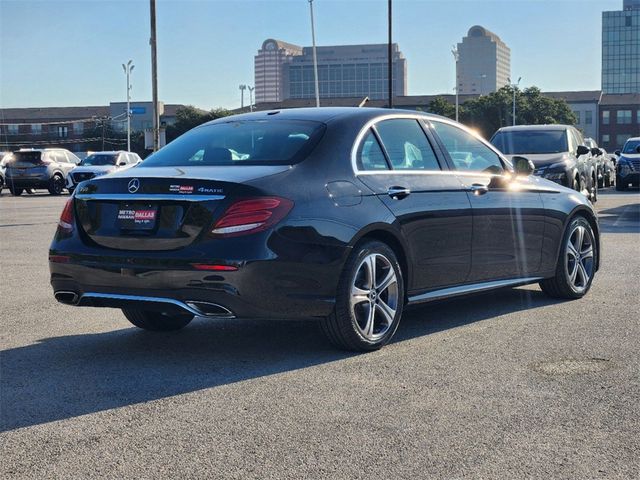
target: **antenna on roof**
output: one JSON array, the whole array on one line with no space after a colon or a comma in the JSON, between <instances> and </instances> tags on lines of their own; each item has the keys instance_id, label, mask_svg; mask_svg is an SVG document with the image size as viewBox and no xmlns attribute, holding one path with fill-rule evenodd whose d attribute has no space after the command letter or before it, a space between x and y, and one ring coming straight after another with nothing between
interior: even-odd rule
<instances>
[{"instance_id":1,"label":"antenna on roof","mask_svg":"<svg viewBox=\"0 0 640 480\"><path fill-rule=\"evenodd\" d=\"M367 96L365 96L362 101L358 104L358 107L363 107L365 104L369 102L369 97Z\"/></svg>"}]
</instances>

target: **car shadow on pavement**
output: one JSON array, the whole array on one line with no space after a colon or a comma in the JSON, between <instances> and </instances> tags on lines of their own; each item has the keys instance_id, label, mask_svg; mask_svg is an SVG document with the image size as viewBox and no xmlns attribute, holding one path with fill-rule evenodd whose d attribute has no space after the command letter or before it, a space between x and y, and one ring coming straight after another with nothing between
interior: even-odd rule
<instances>
[{"instance_id":1,"label":"car shadow on pavement","mask_svg":"<svg viewBox=\"0 0 640 480\"><path fill-rule=\"evenodd\" d=\"M612 208L601 210L598 213L599 224L602 233L640 233L640 202L636 202Z\"/></svg>"},{"instance_id":2,"label":"car shadow on pavement","mask_svg":"<svg viewBox=\"0 0 640 480\"><path fill-rule=\"evenodd\" d=\"M0 398L0 432L41 424L242 381L342 360L356 354L334 350L323 338L319 326L314 321L264 321L242 320L208 321L199 318L182 331L174 333L153 333L131 328L102 333L46 338L35 344L1 351ZM535 289L514 289L464 299L426 305L408 310L395 338L394 343L470 324L497 316L558 303Z\"/></svg>"}]
</instances>

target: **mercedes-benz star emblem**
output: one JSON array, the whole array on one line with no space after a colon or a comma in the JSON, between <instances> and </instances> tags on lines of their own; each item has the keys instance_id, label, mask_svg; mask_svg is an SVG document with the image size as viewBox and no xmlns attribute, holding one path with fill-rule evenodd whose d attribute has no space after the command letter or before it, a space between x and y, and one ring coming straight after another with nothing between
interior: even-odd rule
<instances>
[{"instance_id":1,"label":"mercedes-benz star emblem","mask_svg":"<svg viewBox=\"0 0 640 480\"><path fill-rule=\"evenodd\" d=\"M128 191L131 193L135 193L138 191L140 187L140 183L139 179L135 178L128 183Z\"/></svg>"}]
</instances>

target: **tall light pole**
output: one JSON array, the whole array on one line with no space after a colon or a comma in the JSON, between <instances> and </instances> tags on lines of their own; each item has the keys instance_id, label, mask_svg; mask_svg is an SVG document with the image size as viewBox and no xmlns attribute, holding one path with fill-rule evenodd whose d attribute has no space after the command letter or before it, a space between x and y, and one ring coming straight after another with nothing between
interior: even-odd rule
<instances>
[{"instance_id":1,"label":"tall light pole","mask_svg":"<svg viewBox=\"0 0 640 480\"><path fill-rule=\"evenodd\" d=\"M388 0L388 85L389 107L390 109L393 108L393 79L392 75L393 71L392 66L392 0Z\"/></svg>"},{"instance_id":2,"label":"tall light pole","mask_svg":"<svg viewBox=\"0 0 640 480\"><path fill-rule=\"evenodd\" d=\"M509 82L512 88L513 92L513 98L512 119L512 125L515 126L516 124L516 90L519 86L522 77L519 77L516 83L512 83L511 78L508 78L508 82Z\"/></svg>"},{"instance_id":3,"label":"tall light pole","mask_svg":"<svg viewBox=\"0 0 640 480\"><path fill-rule=\"evenodd\" d=\"M247 87L245 84L241 84L240 86L239 84L239 89L241 92L241 109L245 108L244 107L244 91L245 91Z\"/></svg>"},{"instance_id":4,"label":"tall light pole","mask_svg":"<svg viewBox=\"0 0 640 480\"><path fill-rule=\"evenodd\" d=\"M253 110L253 92L255 89L255 87L249 86L247 86L248 91L249 91L250 109L251 113Z\"/></svg>"},{"instance_id":5,"label":"tall light pole","mask_svg":"<svg viewBox=\"0 0 640 480\"><path fill-rule=\"evenodd\" d=\"M153 112L153 152L157 151L160 147L159 122L159 112L157 84L157 55L156 32L156 0L150 0L150 21L151 33L150 40L152 60L152 90Z\"/></svg>"},{"instance_id":6,"label":"tall light pole","mask_svg":"<svg viewBox=\"0 0 640 480\"><path fill-rule=\"evenodd\" d=\"M131 88L130 81L130 75L135 66L132 64L132 60L129 60L126 65L122 64L123 69L126 75L127 89L127 104L126 108L127 114L127 151L131 151L131 119L130 96L130 92Z\"/></svg>"},{"instance_id":7,"label":"tall light pole","mask_svg":"<svg viewBox=\"0 0 640 480\"><path fill-rule=\"evenodd\" d=\"M315 30L313 8L313 0L309 0L311 25L312 41L313 61L314 71L315 93L316 107L320 107L319 92L318 69L317 61L317 57L315 37Z\"/></svg>"},{"instance_id":8,"label":"tall light pole","mask_svg":"<svg viewBox=\"0 0 640 480\"><path fill-rule=\"evenodd\" d=\"M454 44L451 51L454 57L455 63L455 77L456 81L455 90L455 119L457 123L459 120L459 88L458 71L459 53L457 48Z\"/></svg>"}]
</instances>

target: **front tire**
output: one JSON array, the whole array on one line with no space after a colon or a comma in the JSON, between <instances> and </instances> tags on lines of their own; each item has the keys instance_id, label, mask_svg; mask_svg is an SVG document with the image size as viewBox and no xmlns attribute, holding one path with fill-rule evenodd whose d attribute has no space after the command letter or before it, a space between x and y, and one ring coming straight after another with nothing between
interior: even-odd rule
<instances>
[{"instance_id":1,"label":"front tire","mask_svg":"<svg viewBox=\"0 0 640 480\"><path fill-rule=\"evenodd\" d=\"M65 186L65 182L63 178L59 174L55 174L50 180L48 190L51 195L59 195L62 193Z\"/></svg>"},{"instance_id":2,"label":"front tire","mask_svg":"<svg viewBox=\"0 0 640 480\"><path fill-rule=\"evenodd\" d=\"M379 349L389 342L397 330L402 314L404 303L404 284L402 271L394 251L385 244L378 241L369 241L356 247L347 261L339 281L334 312L322 322L322 327L328 339L338 348L354 351L370 351Z\"/></svg>"},{"instance_id":3,"label":"front tire","mask_svg":"<svg viewBox=\"0 0 640 480\"><path fill-rule=\"evenodd\" d=\"M124 315L134 326L150 331L175 331L183 328L193 320L193 315L186 314L182 315L171 315L160 312L129 309L121 309Z\"/></svg>"},{"instance_id":4,"label":"front tire","mask_svg":"<svg viewBox=\"0 0 640 480\"><path fill-rule=\"evenodd\" d=\"M617 191L623 191L627 190L627 184L622 181L619 176L616 176L616 183L615 187Z\"/></svg>"},{"instance_id":5,"label":"front tire","mask_svg":"<svg viewBox=\"0 0 640 480\"><path fill-rule=\"evenodd\" d=\"M543 292L554 298L575 299L583 297L590 289L595 273L595 266L599 253L592 227L584 217L577 216L569 222L569 224L564 234L557 264L555 276L540 282L540 286Z\"/></svg>"},{"instance_id":6,"label":"front tire","mask_svg":"<svg viewBox=\"0 0 640 480\"><path fill-rule=\"evenodd\" d=\"M10 193L14 196L21 196L24 190L23 188L16 188L9 186Z\"/></svg>"}]
</instances>

